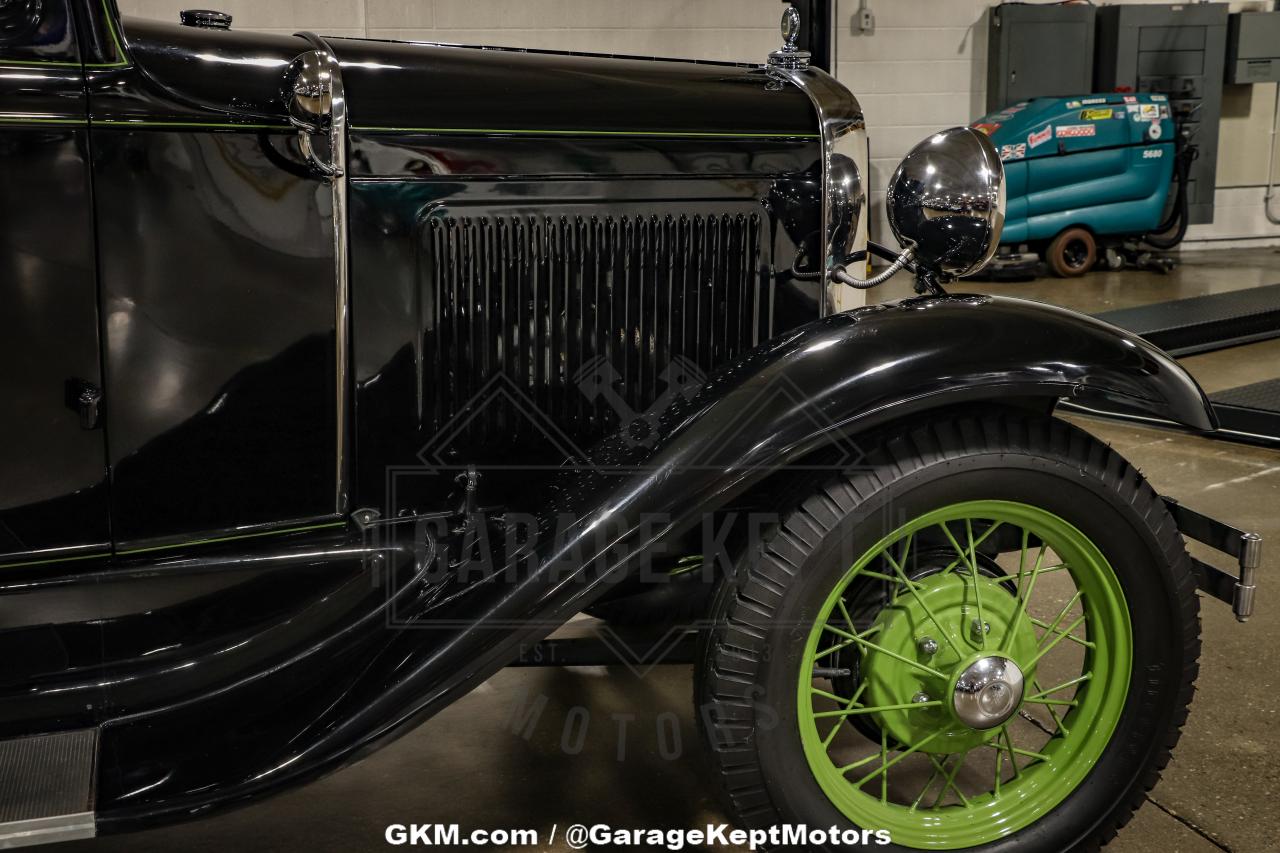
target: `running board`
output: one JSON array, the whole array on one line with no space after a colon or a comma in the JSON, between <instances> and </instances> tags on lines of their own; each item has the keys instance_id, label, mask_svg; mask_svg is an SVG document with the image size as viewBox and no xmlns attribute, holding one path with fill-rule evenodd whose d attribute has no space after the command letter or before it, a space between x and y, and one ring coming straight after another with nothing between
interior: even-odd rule
<instances>
[{"instance_id":1,"label":"running board","mask_svg":"<svg viewBox=\"0 0 1280 853\"><path fill-rule=\"evenodd\" d=\"M5 740L0 740L0 849L89 838L95 835L94 802L96 764L98 749L98 729L86 729Z\"/></svg>"}]
</instances>

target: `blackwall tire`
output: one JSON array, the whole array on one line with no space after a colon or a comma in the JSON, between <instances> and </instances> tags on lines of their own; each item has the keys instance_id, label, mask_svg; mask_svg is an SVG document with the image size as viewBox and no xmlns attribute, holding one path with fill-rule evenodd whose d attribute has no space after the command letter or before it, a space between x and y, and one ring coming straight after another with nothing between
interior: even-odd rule
<instances>
[{"instance_id":1,"label":"blackwall tire","mask_svg":"<svg viewBox=\"0 0 1280 853\"><path fill-rule=\"evenodd\" d=\"M713 627L704 634L694 687L699 720L725 803L742 827L765 828L778 824L883 829L849 817L865 789L846 797L812 757L804 730L814 716L803 708L807 678L812 635L823 636L823 601L850 599L838 585L851 571L844 555L868 553L907 520L967 507L1031 507L1030 519L1059 519L1022 542L1042 542L1047 554L1062 546L1067 577L1101 602L1106 596L1088 584L1092 573L1122 592L1119 609L1078 601L1096 648L1081 653L1086 666L1096 667L1112 647L1101 642L1113 625L1128 625L1129 667L1109 666L1098 681L1119 687L1095 693L1088 679L1072 689L1076 707L1063 707L1062 723L1077 732L1107 729L1102 739L1058 733L1039 749L1048 757L1076 755L1062 747L1074 738L1099 750L1091 764L1043 779L1079 777L1079 781L1035 819L997 831L933 837L929 845L905 829L888 849L968 849L1049 852L1097 849L1116 834L1155 785L1180 734L1194 689L1200 646L1198 600L1185 546L1163 502L1132 465L1082 431L1055 419L1002 415L960 418L904 428L869 455L867 468L837 475L790 511L762 541L748 548L734 574L722 581L712 606ZM882 721L882 741L903 751L910 735L892 715L938 713L946 732L969 736L944 707L867 714ZM988 620L999 623L1001 589L1012 589L1013 579L975 569L970 583L988 596ZM883 607L877 619L886 644L898 624L896 610L915 606L904 592L904 604ZM924 596L933 595L950 580L946 572L914 575ZM1024 639L1013 616L1003 626L1012 638L1009 657ZM839 732L836 740L866 738L865 727ZM1019 785L1031 778L1038 760L1027 759ZM928 535L961 528L947 520ZM1099 721L1104 708L1116 708L1108 726ZM1085 719L1085 708L1097 708L1099 720ZM1029 576L1019 568L1018 596ZM1019 725L1027 704L1006 725ZM1088 545L1076 560L1076 539ZM829 844L812 849L847 849ZM922 679L933 677L902 667Z\"/></svg>"},{"instance_id":2,"label":"blackwall tire","mask_svg":"<svg viewBox=\"0 0 1280 853\"><path fill-rule=\"evenodd\" d=\"M1083 228L1075 227L1066 229L1057 235L1049 244L1046 254L1046 261L1054 275L1061 277L1079 277L1093 269L1097 260L1097 245L1092 233Z\"/></svg>"}]
</instances>

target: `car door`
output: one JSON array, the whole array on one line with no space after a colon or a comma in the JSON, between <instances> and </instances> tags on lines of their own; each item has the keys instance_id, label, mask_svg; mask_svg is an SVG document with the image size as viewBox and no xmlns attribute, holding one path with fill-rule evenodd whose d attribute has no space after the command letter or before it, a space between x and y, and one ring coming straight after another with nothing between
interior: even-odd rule
<instances>
[{"instance_id":1,"label":"car door","mask_svg":"<svg viewBox=\"0 0 1280 853\"><path fill-rule=\"evenodd\" d=\"M308 172L278 98L282 75L291 58L309 49L305 40L178 25L173 22L114 20L128 54L128 67L88 72L103 315L109 459L112 469L112 532L117 553L131 552L332 523L339 511L335 335L337 316L333 224L329 183Z\"/></svg>"},{"instance_id":2,"label":"car door","mask_svg":"<svg viewBox=\"0 0 1280 853\"><path fill-rule=\"evenodd\" d=\"M16 568L105 555L109 547L108 492L102 423L99 325L84 77L69 0L45 0L41 3L0 4L0 244L0 379L4 416L0 418L0 567Z\"/></svg>"}]
</instances>

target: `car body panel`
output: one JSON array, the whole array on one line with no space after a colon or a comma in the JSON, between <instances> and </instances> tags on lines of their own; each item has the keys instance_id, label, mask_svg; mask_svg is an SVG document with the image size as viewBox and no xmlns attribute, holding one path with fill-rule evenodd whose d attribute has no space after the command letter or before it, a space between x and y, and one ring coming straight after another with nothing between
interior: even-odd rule
<instances>
[{"instance_id":1,"label":"car body panel","mask_svg":"<svg viewBox=\"0 0 1280 853\"><path fill-rule=\"evenodd\" d=\"M4 305L4 329L0 336L0 385L4 390L7 415L0 427L0 465L5 487L0 500L0 565L29 564L98 552L109 546L108 494L103 431L83 426L75 401L81 389L102 387L95 264L86 97L73 19L66 0L51 0L41 27L26 44L0 44L0 65L9 66L0 79L0 205L4 248L0 255L0 304Z\"/></svg>"},{"instance_id":2,"label":"car body panel","mask_svg":"<svg viewBox=\"0 0 1280 853\"><path fill-rule=\"evenodd\" d=\"M898 419L956 405L1018 405L1101 399L1205 431L1214 425L1204 394L1172 360L1125 332L1057 308L988 296L933 297L835 314L818 260L829 257L822 166L834 153L809 96L836 98L831 114L845 131L861 118L851 94L819 72L811 93L751 66L332 40L351 101L350 218L335 217L330 184L311 169L279 95L290 58L313 47L306 38L199 31L117 18L111 0L81 0L74 5L84 64L83 89L62 65L39 71L54 103L80 112L55 129L0 128L29 135L22 167L67 172L47 206L77 226L57 273L80 290L65 321L26 317L60 329L48 346L105 363L106 429L69 432L61 363L41 366L58 385L37 402L57 415L37 456L82 443L89 491L110 472L110 531L83 525L94 559L34 559L2 567L0 657L15 662L0 678L0 734L11 737L90 726L99 729L96 818L103 832L205 814L314 778L383 744L471 689L600 596L657 549L778 472L821 453L856 461L859 438ZM487 514L526 520L526 536L477 573L469 558ZM333 463L345 453L355 471L354 501L344 506ZM860 174L840 220L856 236L865 199ZM349 237L351 304L342 301L336 243ZM55 251L45 244L35 268L54 269ZM352 363L334 365L348 335Z\"/></svg>"}]
</instances>

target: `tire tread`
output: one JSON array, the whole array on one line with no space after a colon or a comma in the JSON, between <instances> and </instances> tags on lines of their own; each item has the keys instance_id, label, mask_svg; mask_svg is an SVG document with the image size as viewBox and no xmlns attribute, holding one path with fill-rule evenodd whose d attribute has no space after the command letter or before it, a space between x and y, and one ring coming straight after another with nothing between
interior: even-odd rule
<instances>
[{"instance_id":1,"label":"tire tread","mask_svg":"<svg viewBox=\"0 0 1280 853\"><path fill-rule=\"evenodd\" d=\"M770 799L754 749L754 706L750 693L759 676L766 635L762 629L780 606L787 583L797 575L806 555L841 518L873 494L920 469L979 454L1048 455L1077 475L1095 476L1143 519L1172 573L1172 587L1185 640L1174 716L1128 793L1073 849L1087 851L1100 849L1125 826L1159 780L1180 737L1195 688L1200 650L1199 599L1188 553L1166 505L1138 470L1111 448L1075 426L1050 417L1002 413L921 422L896 432L863 459L868 468L835 478L798 502L756 552L743 561L743 569L723 581L712 610L716 625L704 633L702 652L695 676L695 703L710 710L697 716L707 738L722 800L747 827L767 827L787 819ZM744 633L755 642L743 645ZM768 587L769 596L757 592Z\"/></svg>"}]
</instances>

